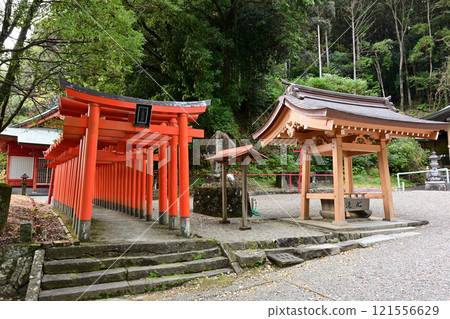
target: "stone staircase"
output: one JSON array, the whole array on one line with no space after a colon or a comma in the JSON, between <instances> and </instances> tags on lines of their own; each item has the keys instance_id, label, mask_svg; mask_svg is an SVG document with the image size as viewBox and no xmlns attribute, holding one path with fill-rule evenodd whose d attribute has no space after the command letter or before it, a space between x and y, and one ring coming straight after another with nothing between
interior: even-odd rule
<instances>
[{"instance_id":1,"label":"stone staircase","mask_svg":"<svg viewBox=\"0 0 450 319\"><path fill-rule=\"evenodd\" d=\"M88 245L67 247L58 247L47 249L44 264L44 274L41 285L39 300L83 300L110 297L125 294L137 294L150 291L161 290L180 285L190 280L232 272L228 258L223 256L220 249L215 241L207 240L198 240L194 241L186 241L158 243L119 244Z\"/></svg>"},{"instance_id":2,"label":"stone staircase","mask_svg":"<svg viewBox=\"0 0 450 319\"><path fill-rule=\"evenodd\" d=\"M409 232L413 232L418 228L410 226L410 227L387 228L368 230L359 230L345 231L333 232L334 236L341 241L350 240L354 240L366 237L377 235L388 235Z\"/></svg>"}]
</instances>

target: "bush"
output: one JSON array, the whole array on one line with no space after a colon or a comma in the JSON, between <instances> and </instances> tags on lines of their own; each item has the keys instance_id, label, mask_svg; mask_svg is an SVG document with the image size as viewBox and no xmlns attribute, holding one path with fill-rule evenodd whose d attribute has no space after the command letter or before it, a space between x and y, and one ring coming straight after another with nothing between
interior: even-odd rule
<instances>
[{"instance_id":1,"label":"bush","mask_svg":"<svg viewBox=\"0 0 450 319\"><path fill-rule=\"evenodd\" d=\"M362 79L356 79L356 80L349 78L331 74L324 74L322 78L314 77L309 78L300 84L311 87L345 93L361 95L378 96L377 92L373 90L369 89L367 81Z\"/></svg>"},{"instance_id":2,"label":"bush","mask_svg":"<svg viewBox=\"0 0 450 319\"><path fill-rule=\"evenodd\" d=\"M399 139L392 139L391 143L387 147L389 166L390 172L393 173L413 171L424 170L428 161L429 151L422 148L418 142L414 138L410 137L409 138Z\"/></svg>"}]
</instances>

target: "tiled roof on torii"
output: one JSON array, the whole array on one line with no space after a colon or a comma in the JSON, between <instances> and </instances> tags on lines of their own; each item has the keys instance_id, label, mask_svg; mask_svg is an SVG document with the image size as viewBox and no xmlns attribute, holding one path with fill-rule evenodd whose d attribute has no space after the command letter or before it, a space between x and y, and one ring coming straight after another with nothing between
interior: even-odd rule
<instances>
[{"instance_id":1,"label":"tiled roof on torii","mask_svg":"<svg viewBox=\"0 0 450 319\"><path fill-rule=\"evenodd\" d=\"M174 114L186 113L190 122L196 121L199 115L205 112L206 107L210 105L211 100L182 102L180 101L154 101L105 93L86 88L60 79L60 87L66 91L66 97L61 97L59 106L61 115L79 116L87 112L89 103L98 103L101 107L101 112L100 116L112 119L127 119L134 114L136 108L136 104L152 105L152 124L158 124L170 120Z\"/></svg>"},{"instance_id":2,"label":"tiled roof on torii","mask_svg":"<svg viewBox=\"0 0 450 319\"><path fill-rule=\"evenodd\" d=\"M177 102L154 101L104 93L73 84L60 79L60 87L66 91L66 97L61 97L59 105L60 114L66 116L62 136L45 152L45 158L51 160L50 166L62 163L76 156L75 148L80 144L80 139L85 136L89 117L88 112L90 104L99 106L100 113L98 139L98 151L103 150L112 145L116 146L115 155L123 155L126 150L126 145L142 148L149 147L157 148L162 143L166 143L169 136L179 136L179 126L170 124L171 120L185 114L189 122L195 122L200 114L204 113L210 104L210 100L202 101ZM137 127L133 124L137 104L152 106L150 123L149 127ZM192 141L192 138L203 138L204 134L202 130L188 126L188 142Z\"/></svg>"}]
</instances>

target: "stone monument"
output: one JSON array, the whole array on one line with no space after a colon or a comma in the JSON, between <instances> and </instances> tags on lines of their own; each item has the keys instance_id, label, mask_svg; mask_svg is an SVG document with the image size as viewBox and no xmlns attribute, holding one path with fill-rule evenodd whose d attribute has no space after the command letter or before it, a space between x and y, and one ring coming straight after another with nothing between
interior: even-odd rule
<instances>
[{"instance_id":1,"label":"stone monument","mask_svg":"<svg viewBox=\"0 0 450 319\"><path fill-rule=\"evenodd\" d=\"M447 190L446 183L444 179L441 175L437 169L438 165L439 155L438 157L434 151L433 151L431 156L429 158L430 160L431 172L427 177L427 179L425 183L425 190L434 190L445 191Z\"/></svg>"},{"instance_id":2,"label":"stone monument","mask_svg":"<svg viewBox=\"0 0 450 319\"><path fill-rule=\"evenodd\" d=\"M2 232L6 225L8 217L12 190L11 186L5 183L0 183L0 234L1 236Z\"/></svg>"}]
</instances>

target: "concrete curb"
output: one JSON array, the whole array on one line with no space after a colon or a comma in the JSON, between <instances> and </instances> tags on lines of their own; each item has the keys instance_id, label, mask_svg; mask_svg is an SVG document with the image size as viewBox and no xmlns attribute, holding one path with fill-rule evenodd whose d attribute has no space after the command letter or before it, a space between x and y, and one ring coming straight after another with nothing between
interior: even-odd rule
<instances>
[{"instance_id":1,"label":"concrete curb","mask_svg":"<svg viewBox=\"0 0 450 319\"><path fill-rule=\"evenodd\" d=\"M40 291L41 282L43 277L43 267L45 254L45 250L42 249L35 251L32 267L30 273L28 286L25 301L37 301L39 297Z\"/></svg>"}]
</instances>

